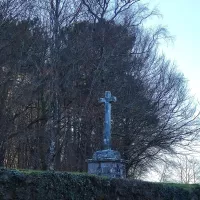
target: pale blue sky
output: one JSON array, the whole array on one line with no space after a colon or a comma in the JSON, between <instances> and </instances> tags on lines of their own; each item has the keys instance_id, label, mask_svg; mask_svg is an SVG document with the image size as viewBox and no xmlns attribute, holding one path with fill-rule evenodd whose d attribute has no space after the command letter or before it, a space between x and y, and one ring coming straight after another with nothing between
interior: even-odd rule
<instances>
[{"instance_id":1,"label":"pale blue sky","mask_svg":"<svg viewBox=\"0 0 200 200\"><path fill-rule=\"evenodd\" d=\"M171 35L175 38L172 44L165 45L162 47L164 51L168 58L175 61L177 65L179 70L184 73L185 77L189 80L189 88L191 89L191 93L196 95L200 102L200 0L152 0L148 1L152 7L157 6L163 16L161 19L152 19L153 23L157 24L159 23L165 25L169 31Z\"/></svg>"},{"instance_id":2,"label":"pale blue sky","mask_svg":"<svg viewBox=\"0 0 200 200\"><path fill-rule=\"evenodd\" d=\"M167 57L175 62L178 68L178 70L184 73L185 77L188 81L189 87L191 90L191 94L196 96L200 103L200 0L141 0L141 2L150 2L151 7L157 6L157 7L162 15L162 18L158 19L154 18L150 21L150 24L161 24L165 26L174 38L174 43L163 44L162 48ZM156 182L158 178L155 173L152 175L151 172L148 180L152 180L152 176Z\"/></svg>"}]
</instances>

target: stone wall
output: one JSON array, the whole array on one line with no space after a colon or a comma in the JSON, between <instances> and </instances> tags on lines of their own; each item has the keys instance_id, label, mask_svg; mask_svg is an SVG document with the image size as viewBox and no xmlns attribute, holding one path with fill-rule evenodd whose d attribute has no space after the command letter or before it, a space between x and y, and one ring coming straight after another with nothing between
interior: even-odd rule
<instances>
[{"instance_id":1,"label":"stone wall","mask_svg":"<svg viewBox=\"0 0 200 200\"><path fill-rule=\"evenodd\" d=\"M200 200L200 186L198 185L193 186L192 189L184 189L177 186L173 187L165 184L152 183L125 179L107 179L107 178L91 176L79 174L73 174L58 172L29 172L31 171L20 172L16 170L10 170L0 169L0 200Z\"/></svg>"}]
</instances>

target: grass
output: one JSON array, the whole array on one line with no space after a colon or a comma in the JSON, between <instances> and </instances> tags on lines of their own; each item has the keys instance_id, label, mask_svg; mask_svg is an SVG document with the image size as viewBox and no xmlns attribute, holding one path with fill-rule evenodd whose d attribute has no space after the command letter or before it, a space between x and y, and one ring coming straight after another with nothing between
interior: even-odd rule
<instances>
[{"instance_id":1,"label":"grass","mask_svg":"<svg viewBox=\"0 0 200 200\"><path fill-rule=\"evenodd\" d=\"M189 190L196 189L194 188L200 187L200 184L190 184L176 183L160 183L164 185L164 186L175 187L184 189Z\"/></svg>"},{"instance_id":2,"label":"grass","mask_svg":"<svg viewBox=\"0 0 200 200\"><path fill-rule=\"evenodd\" d=\"M47 172L47 171L38 170L24 169L13 169L15 170L25 174L39 174Z\"/></svg>"},{"instance_id":3,"label":"grass","mask_svg":"<svg viewBox=\"0 0 200 200\"><path fill-rule=\"evenodd\" d=\"M100 176L89 174L86 172L75 172L61 171L57 171L43 170L39 170L23 169L7 169L10 170L14 170L22 173L25 174L29 175L30 174L37 174L48 173L48 172L52 173L56 172L54 173L67 173L73 175L77 175L77 176L81 175L84 176L88 176L97 177L101 179L108 179L108 178L104 176Z\"/></svg>"},{"instance_id":4,"label":"grass","mask_svg":"<svg viewBox=\"0 0 200 200\"><path fill-rule=\"evenodd\" d=\"M12 172L12 170L23 173L23 174L27 174L27 175L31 174L35 174L50 173L66 173L74 175L86 175L91 176L85 172L74 172L60 171L56 171L44 170L40 170L24 169L13 169L15 168L11 169L10 168L6 170L11 170Z\"/></svg>"}]
</instances>

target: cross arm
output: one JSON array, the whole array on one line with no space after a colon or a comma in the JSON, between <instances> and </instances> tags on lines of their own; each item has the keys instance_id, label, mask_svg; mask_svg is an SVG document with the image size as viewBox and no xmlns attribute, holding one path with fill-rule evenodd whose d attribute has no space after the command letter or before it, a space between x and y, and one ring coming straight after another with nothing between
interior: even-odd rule
<instances>
[{"instance_id":1,"label":"cross arm","mask_svg":"<svg viewBox=\"0 0 200 200\"><path fill-rule=\"evenodd\" d=\"M117 100L117 98L113 96L110 98L110 102L116 102Z\"/></svg>"},{"instance_id":2,"label":"cross arm","mask_svg":"<svg viewBox=\"0 0 200 200\"><path fill-rule=\"evenodd\" d=\"M99 103L105 103L106 101L106 99L104 98L100 98L99 101Z\"/></svg>"}]
</instances>

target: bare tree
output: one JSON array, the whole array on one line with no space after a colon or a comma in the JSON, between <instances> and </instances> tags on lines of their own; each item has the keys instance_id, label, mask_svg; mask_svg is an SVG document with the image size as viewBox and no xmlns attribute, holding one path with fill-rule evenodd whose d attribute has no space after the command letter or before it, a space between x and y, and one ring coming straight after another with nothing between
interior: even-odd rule
<instances>
[{"instance_id":1,"label":"bare tree","mask_svg":"<svg viewBox=\"0 0 200 200\"><path fill-rule=\"evenodd\" d=\"M154 30L147 30L142 25L143 21L150 16L155 15L155 11L149 11L147 7L138 1L114 1L96 1L48 0L42 1L28 1L20 7L24 14L9 21L7 30L2 25L5 35L10 35L12 39L0 37L1 57L0 61L2 82L1 88L1 122L3 139L0 144L2 149L1 162L10 167L49 169L76 171L85 171L87 167L85 161L96 150L101 148L103 127L103 107L97 103L97 99L103 95L105 90L110 90L118 97L118 101L113 107L113 148L119 150L128 162L127 169L128 173L134 177L139 177L158 160L161 152L173 152L176 145L181 145L183 141L191 141L199 132L198 116L188 94L186 83L184 78L171 63L158 53L159 40L168 38L167 31L160 27ZM10 19L6 14L2 21Z\"/></svg>"},{"instance_id":2,"label":"bare tree","mask_svg":"<svg viewBox=\"0 0 200 200\"><path fill-rule=\"evenodd\" d=\"M184 155L172 156L171 158L171 156L163 160L164 161L163 164L158 164L156 171L158 176L160 180L160 182L175 182L187 184L195 184L200 182L200 172L199 168L200 164L199 160L198 160L193 156L189 156L182 154Z\"/></svg>"}]
</instances>

